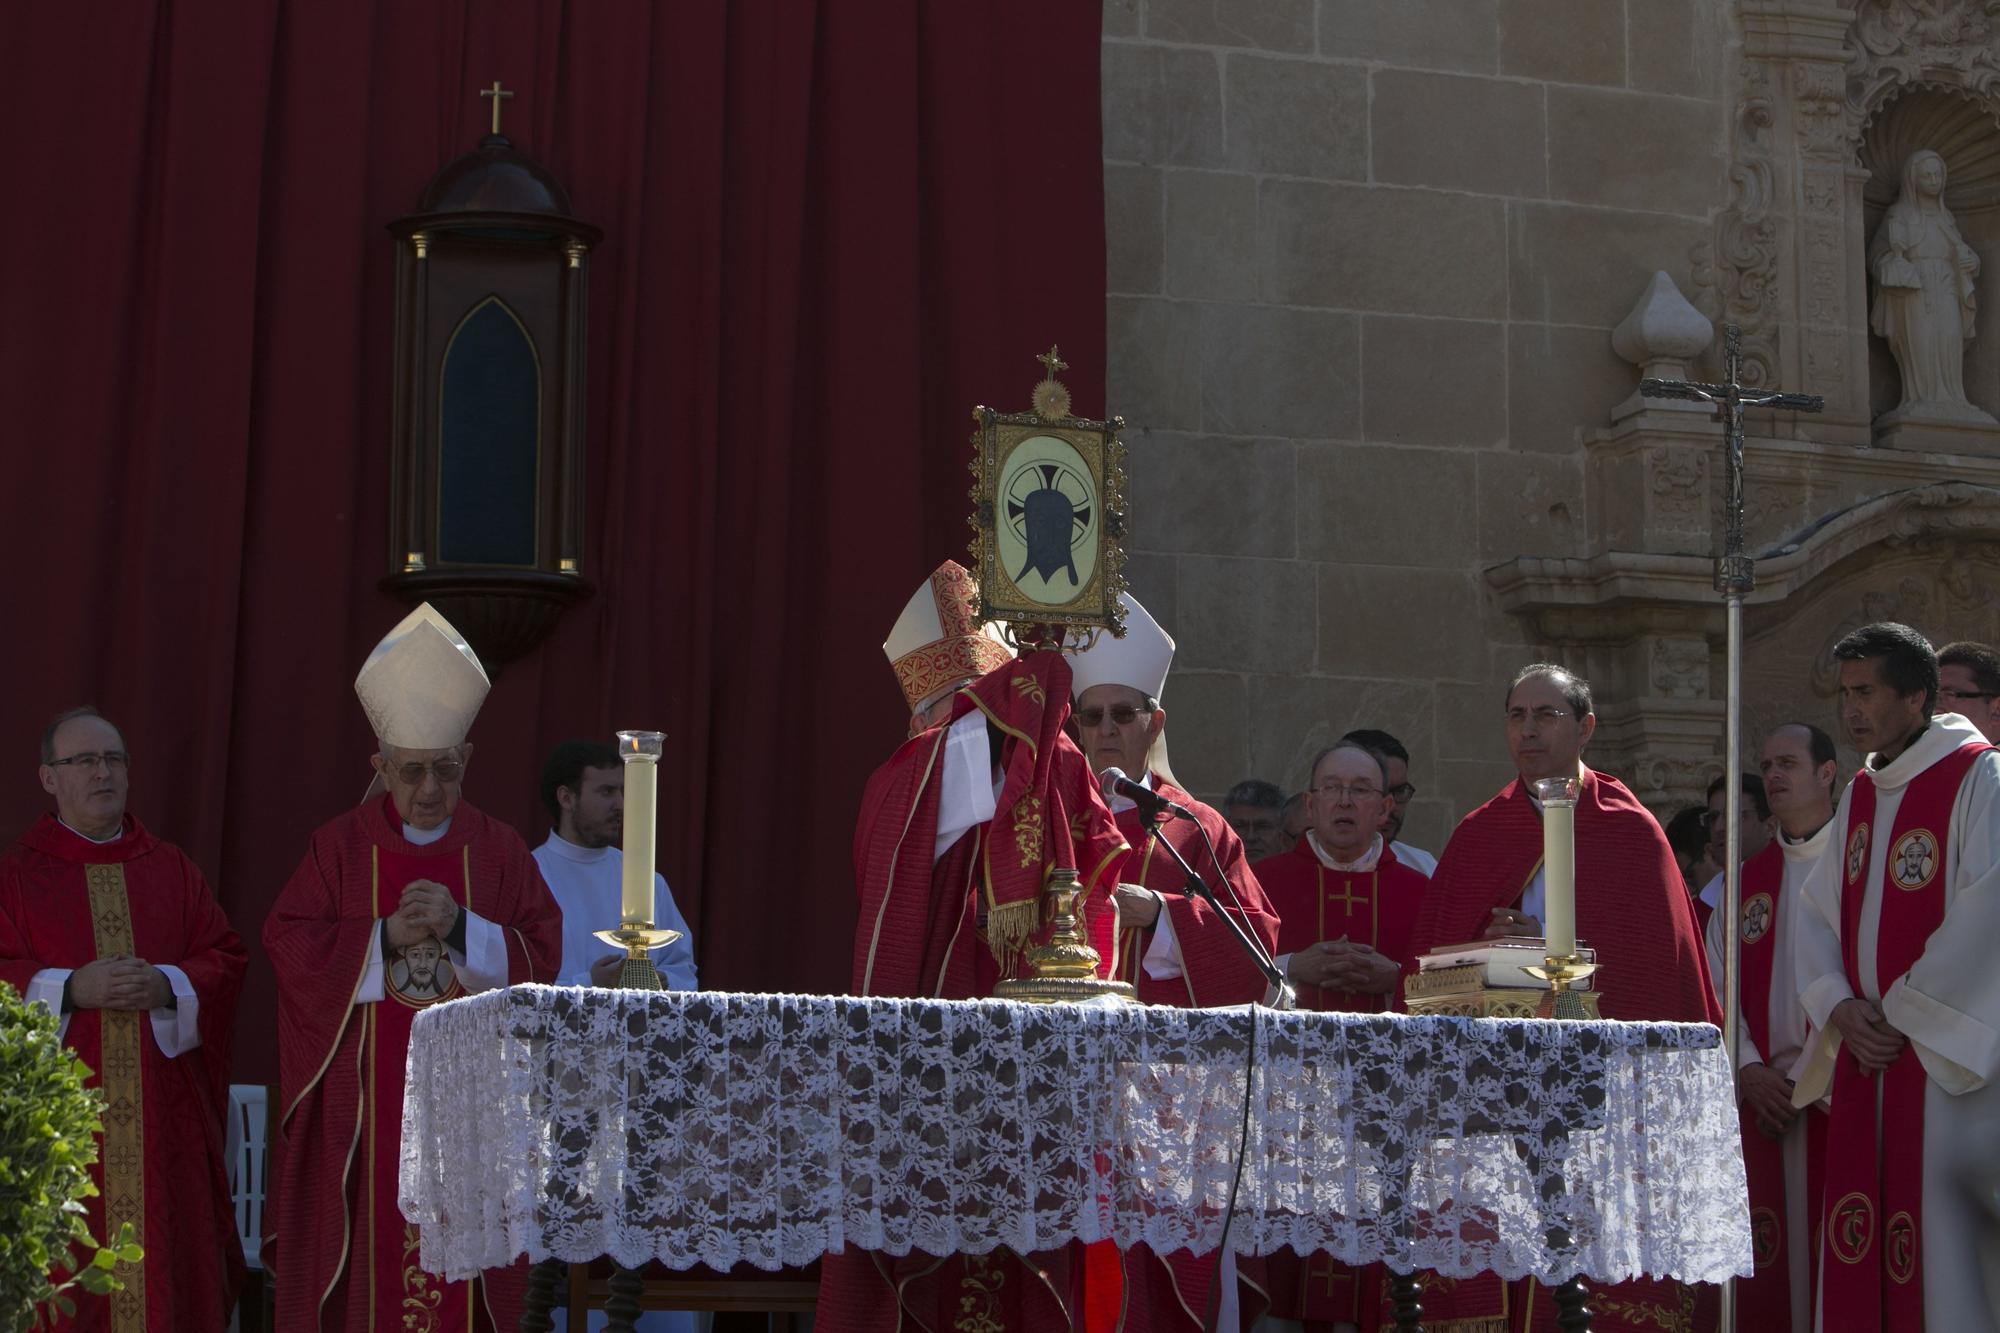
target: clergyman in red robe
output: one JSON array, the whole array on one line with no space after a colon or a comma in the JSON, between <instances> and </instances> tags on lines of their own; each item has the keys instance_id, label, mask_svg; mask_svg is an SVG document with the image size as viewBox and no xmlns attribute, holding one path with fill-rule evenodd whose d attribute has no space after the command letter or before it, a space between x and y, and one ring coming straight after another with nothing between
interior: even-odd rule
<instances>
[{"instance_id":1,"label":"clergyman in red robe","mask_svg":"<svg viewBox=\"0 0 2000 1333\"><path fill-rule=\"evenodd\" d=\"M1262 1001L1270 986L1214 908L1185 892L1186 876L1158 841L1165 840L1214 889L1225 910L1268 954L1276 945L1279 923L1248 863L1242 843L1221 814L1175 784L1165 762L1166 713L1161 700L1175 642L1136 599L1121 593L1126 612L1125 637L1103 636L1074 663L1077 731L1093 770L1101 776L1113 768L1187 811L1191 818L1167 818L1151 836L1145 818L1130 798L1112 799L1119 830L1133 849L1117 888L1120 977L1134 983L1141 1001L1193 1008ZM1142 1244L1126 1252L1127 1330L1196 1330L1205 1327L1213 1304L1220 1329L1248 1328L1268 1301L1261 1262L1212 1252L1198 1257L1181 1250L1163 1257ZM1234 1270L1236 1281L1218 1283L1217 1274Z\"/></svg>"},{"instance_id":2,"label":"clergyman in red robe","mask_svg":"<svg viewBox=\"0 0 2000 1333\"><path fill-rule=\"evenodd\" d=\"M1534 663L1518 674L1506 698L1506 736L1519 777L1461 821L1447 845L1424 898L1411 941L1412 957L1478 939L1541 934L1544 902L1541 813L1527 785L1544 777L1577 774L1583 781L1575 818L1576 931L1580 942L1596 950L1601 1016L1607 1019L1721 1023L1692 907L1670 846L1652 814L1618 781L1583 765L1581 755L1596 725L1588 682L1558 666ZM1702 1333L1715 1327L1718 1306L1712 1288L1642 1279L1597 1290L1590 1299L1597 1333L1636 1333L1677 1327ZM1510 1284L1483 1275L1462 1281L1427 1279L1423 1299L1426 1326L1460 1320L1504 1320L1511 1329L1547 1332L1557 1327L1547 1287L1530 1279Z\"/></svg>"},{"instance_id":3,"label":"clergyman in red robe","mask_svg":"<svg viewBox=\"0 0 2000 1333\"><path fill-rule=\"evenodd\" d=\"M59 718L43 737L41 780L58 804L0 856L0 979L61 1016L64 1043L93 1071L92 1083L106 1098L99 1157L90 1174L100 1194L87 1202L90 1233L101 1242L130 1222L145 1253L142 1263L116 1266L124 1288L105 1297L75 1292L76 1317L55 1319L54 1328L120 1332L223 1328L244 1272L224 1161L230 1032L247 954L193 861L126 812L130 757L120 732L92 709L78 709Z\"/></svg>"},{"instance_id":4,"label":"clergyman in red robe","mask_svg":"<svg viewBox=\"0 0 2000 1333\"><path fill-rule=\"evenodd\" d=\"M859 912L854 943L852 989L855 994L966 999L988 997L1000 979L1023 974L1025 949L1048 931L1040 916L1041 894L1051 868L1075 867L1084 890L1080 911L1100 952L1113 945L1109 888L1126 851L1081 754L1062 730L1068 713L1070 667L1057 652L1038 651L1008 662L950 696L947 720L908 740L869 782L853 845ZM815 1325L826 1333L866 1333L899 1326L944 1330L966 1318L1005 1328L1068 1329L1108 1327L1102 1312L1116 1318L1118 1286L1115 1256L1103 1251L1108 1268L1092 1267L1080 1246L1037 1254L899 1258L851 1249L824 1257Z\"/></svg>"},{"instance_id":5,"label":"clergyman in red robe","mask_svg":"<svg viewBox=\"0 0 2000 1333\"><path fill-rule=\"evenodd\" d=\"M1338 743L1316 757L1307 794L1312 823L1292 850L1257 862L1253 868L1280 922L1277 963L1298 988L1298 1006L1312 1010L1373 1013L1391 1009L1402 972L1413 963L1408 939L1429 881L1422 873L1400 861L1388 836L1392 803L1386 758L1351 741ZM1321 1252L1302 1258L1287 1248L1267 1259L1274 1315L1302 1320L1310 1333L1348 1325L1373 1333L1382 1307L1383 1269L1378 1263L1355 1269Z\"/></svg>"},{"instance_id":6,"label":"clergyman in red robe","mask_svg":"<svg viewBox=\"0 0 2000 1333\"><path fill-rule=\"evenodd\" d=\"M561 914L521 837L460 798L472 747L464 739L487 689L486 677L463 639L426 604L395 628L370 657L355 685L382 745L373 765L387 791L318 829L266 921L262 935L279 981L280 1100L267 1209L280 1327L288 1330L398 1328L512 1330L519 1318L521 1268L490 1272L470 1281L449 1283L418 1266L419 1232L398 1210L397 1187L405 1059L413 1018L429 1004L504 985L553 980L561 957Z\"/></svg>"}]
</instances>

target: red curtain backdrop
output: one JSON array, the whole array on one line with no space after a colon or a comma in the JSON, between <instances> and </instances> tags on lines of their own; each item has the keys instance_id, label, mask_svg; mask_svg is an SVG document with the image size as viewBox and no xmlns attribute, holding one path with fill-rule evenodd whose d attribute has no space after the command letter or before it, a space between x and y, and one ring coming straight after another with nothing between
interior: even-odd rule
<instances>
[{"instance_id":1,"label":"red curtain backdrop","mask_svg":"<svg viewBox=\"0 0 2000 1333\"><path fill-rule=\"evenodd\" d=\"M695 932L704 985L730 989L843 990L854 911L848 846L863 777L903 736L901 702L877 645L926 571L965 550L971 405L1023 409L1048 344L1063 345L1078 411L1102 412L1103 244L1096 5L1063 0L623 2L403 0L326 4L136 2L110 6L11 5L0 19L0 133L10 188L0 206L0 420L5 422L5 650L0 817L10 836L46 807L31 753L47 716L89 700L122 724L134 754L132 810L198 860L254 954L238 1035L240 1079L272 1078L271 974L254 941L310 830L360 798L373 741L350 687L363 656L406 608L384 593L394 218L411 210L431 173L485 132L491 81L513 88L503 131L567 184L577 214L608 234L591 261L587 573L600 588L536 654L504 671L475 730L468 797L539 842L547 829L533 789L542 756L559 739L637 726L666 730L659 860Z\"/></svg>"}]
</instances>

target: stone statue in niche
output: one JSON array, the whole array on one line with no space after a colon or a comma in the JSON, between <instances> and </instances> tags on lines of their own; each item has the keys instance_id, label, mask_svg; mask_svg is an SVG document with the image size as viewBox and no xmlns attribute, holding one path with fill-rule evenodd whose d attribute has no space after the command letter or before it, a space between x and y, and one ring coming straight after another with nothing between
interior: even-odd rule
<instances>
[{"instance_id":1,"label":"stone statue in niche","mask_svg":"<svg viewBox=\"0 0 2000 1333\"><path fill-rule=\"evenodd\" d=\"M1995 424L1993 418L1965 398L1963 366L1967 344L1973 338L1976 307L1974 284L1980 265L1979 257L1963 239L1943 197L1947 169L1940 153L1926 149L1913 153L1903 165L1901 193L1888 210L1870 246L1868 262L1875 289L1870 312L1870 329L1889 343L1902 375L1903 399L1893 418Z\"/></svg>"}]
</instances>

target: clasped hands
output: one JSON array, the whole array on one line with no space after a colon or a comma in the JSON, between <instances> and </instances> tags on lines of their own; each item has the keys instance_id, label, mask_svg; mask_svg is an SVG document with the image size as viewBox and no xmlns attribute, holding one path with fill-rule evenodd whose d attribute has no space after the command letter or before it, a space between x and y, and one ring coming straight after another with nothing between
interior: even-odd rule
<instances>
[{"instance_id":1,"label":"clasped hands","mask_svg":"<svg viewBox=\"0 0 2000 1333\"><path fill-rule=\"evenodd\" d=\"M1286 973L1294 982L1329 990L1362 993L1392 993L1402 969L1396 962L1367 945L1342 938L1319 942L1290 954Z\"/></svg>"},{"instance_id":2,"label":"clasped hands","mask_svg":"<svg viewBox=\"0 0 2000 1333\"><path fill-rule=\"evenodd\" d=\"M1885 1071L1901 1053L1907 1042L1906 1037L1890 1025L1878 1005L1866 1000L1851 997L1837 1004L1830 1016L1831 1023L1840 1033L1843 1043L1855 1056L1861 1072L1871 1077Z\"/></svg>"},{"instance_id":3,"label":"clasped hands","mask_svg":"<svg viewBox=\"0 0 2000 1333\"><path fill-rule=\"evenodd\" d=\"M448 938L457 921L460 908L443 884L419 878L405 887L396 911L384 920L387 944L396 948L404 948L432 935L441 940Z\"/></svg>"},{"instance_id":4,"label":"clasped hands","mask_svg":"<svg viewBox=\"0 0 2000 1333\"><path fill-rule=\"evenodd\" d=\"M68 984L68 996L73 1009L89 1009L146 1011L166 1007L173 998L172 986L165 973L143 959L123 954L100 958L72 971Z\"/></svg>"}]
</instances>

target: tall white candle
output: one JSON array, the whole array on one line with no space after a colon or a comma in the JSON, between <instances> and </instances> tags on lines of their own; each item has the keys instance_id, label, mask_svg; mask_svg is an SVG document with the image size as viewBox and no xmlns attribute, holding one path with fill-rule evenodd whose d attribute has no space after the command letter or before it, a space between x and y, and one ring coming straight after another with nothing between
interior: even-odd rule
<instances>
[{"instance_id":1,"label":"tall white candle","mask_svg":"<svg viewBox=\"0 0 2000 1333\"><path fill-rule=\"evenodd\" d=\"M624 762L623 824L621 902L622 924L651 926L654 921L654 883L656 850L657 764L663 749L664 734L655 732L620 731L618 735L620 755Z\"/></svg>"},{"instance_id":2,"label":"tall white candle","mask_svg":"<svg viewBox=\"0 0 2000 1333\"><path fill-rule=\"evenodd\" d=\"M1575 953L1574 804L1569 802L1551 802L1544 805L1545 934L1547 953L1553 956L1567 956Z\"/></svg>"}]
</instances>

